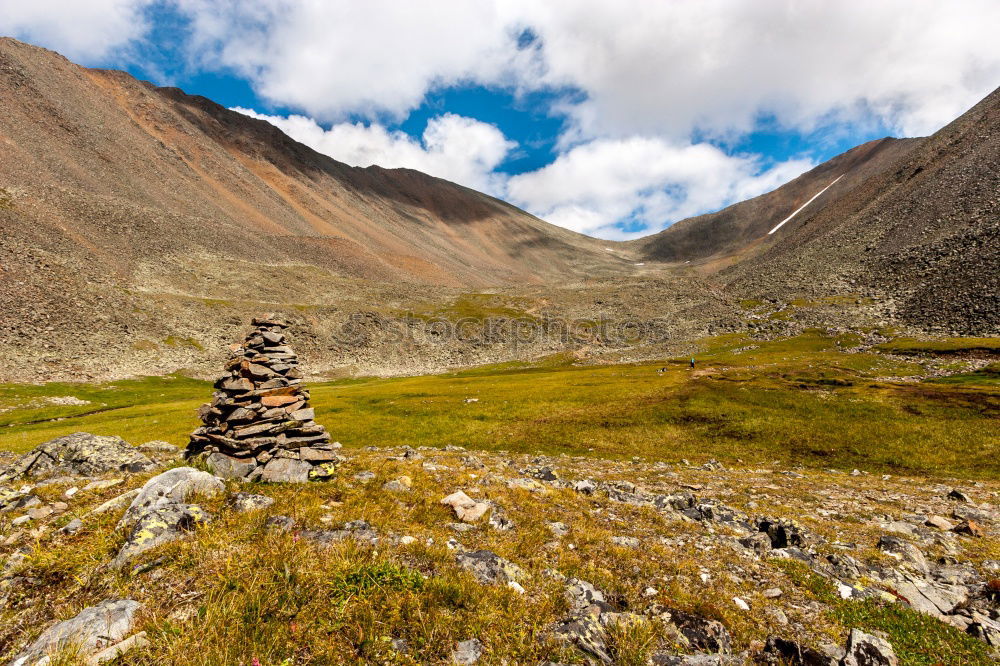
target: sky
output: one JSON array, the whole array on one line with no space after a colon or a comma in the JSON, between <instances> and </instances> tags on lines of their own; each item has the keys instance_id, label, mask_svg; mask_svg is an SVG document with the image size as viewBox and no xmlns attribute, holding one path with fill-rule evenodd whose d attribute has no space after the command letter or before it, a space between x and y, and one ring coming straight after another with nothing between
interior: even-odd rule
<instances>
[{"instance_id":1,"label":"sky","mask_svg":"<svg viewBox=\"0 0 1000 666\"><path fill-rule=\"evenodd\" d=\"M552 223L605 239L627 239L659 231L672 223L767 192L854 145L885 136L922 136L941 128L1000 85L999 0L659 0L0 0L0 33L53 49L80 64L125 69L139 78L202 95L232 109L273 123L293 138L350 165L415 168L500 197Z\"/></svg>"}]
</instances>

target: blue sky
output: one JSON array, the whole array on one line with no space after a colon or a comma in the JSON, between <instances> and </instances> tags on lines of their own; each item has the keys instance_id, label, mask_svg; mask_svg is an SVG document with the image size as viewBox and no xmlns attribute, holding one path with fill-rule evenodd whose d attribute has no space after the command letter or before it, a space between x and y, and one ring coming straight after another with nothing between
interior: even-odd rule
<instances>
[{"instance_id":1,"label":"blue sky","mask_svg":"<svg viewBox=\"0 0 1000 666\"><path fill-rule=\"evenodd\" d=\"M766 192L817 164L864 141L888 135L911 136L934 132L1000 84L1000 47L990 30L1000 23L1000 2L969 0L946 5L928 0L885 0L879 3L766 0L649 3L641 0L552 0L542 3L514 0L428 0L422 3L285 0L52 0L0 0L0 32L54 49L82 64L120 68L159 85L172 85L272 122L296 139L351 165L417 168L506 199L558 225L605 238L627 238L658 231L672 222Z\"/></svg>"}]
</instances>

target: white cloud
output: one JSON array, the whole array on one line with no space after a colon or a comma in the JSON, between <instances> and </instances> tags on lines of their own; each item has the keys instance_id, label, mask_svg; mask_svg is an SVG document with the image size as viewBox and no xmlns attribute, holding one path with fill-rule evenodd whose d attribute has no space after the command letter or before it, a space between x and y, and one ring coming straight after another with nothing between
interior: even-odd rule
<instances>
[{"instance_id":1,"label":"white cloud","mask_svg":"<svg viewBox=\"0 0 1000 666\"><path fill-rule=\"evenodd\" d=\"M395 0L367 0L361 4L352 0L302 1L243 0L222 5L212 0L176 0L178 8L193 19L194 42L205 61L225 64L250 77L263 98L301 109L322 120L337 120L356 113L374 118L385 113L398 119L420 104L428 90L467 81L503 82L515 68L518 57L514 27L503 15L502 3L439 0L428 2L399 2Z\"/></svg>"},{"instance_id":2,"label":"white cloud","mask_svg":"<svg viewBox=\"0 0 1000 666\"><path fill-rule=\"evenodd\" d=\"M13 36L32 43L57 50L69 58L84 62L102 62L111 54L143 36L149 27L143 12L154 0L0 0L0 35Z\"/></svg>"},{"instance_id":3,"label":"white cloud","mask_svg":"<svg viewBox=\"0 0 1000 666\"><path fill-rule=\"evenodd\" d=\"M347 164L364 167L376 164L388 168L404 167L418 170L486 192L502 195L503 177L493 171L517 144L506 139L502 132L494 126L473 119L452 114L446 114L430 119L420 142L402 132L390 132L380 124L342 123L324 129L313 119L299 115L285 117L261 114L249 109L235 108L238 112L270 122L294 139Z\"/></svg>"},{"instance_id":4,"label":"white cloud","mask_svg":"<svg viewBox=\"0 0 1000 666\"><path fill-rule=\"evenodd\" d=\"M587 92L587 99L569 109L579 135L583 137L648 133L684 138L695 128L721 134L751 130L759 113L772 113L789 126L807 129L832 116L852 120L869 113L907 136L932 132L989 93L1000 81L1000 42L994 36L1000 21L1000 3L990 0L943 3L932 0L883 0L879 2L748 2L729 0L664 3L626 0L610 3L597 0L556 0L544 3L525 2L522 19L541 36L542 58L547 67L542 82L573 85Z\"/></svg>"},{"instance_id":5,"label":"white cloud","mask_svg":"<svg viewBox=\"0 0 1000 666\"><path fill-rule=\"evenodd\" d=\"M624 139L596 140L573 148L540 170L515 176L508 182L508 199L552 223L578 231L607 238L641 235L659 230L671 222L705 212L769 191L812 167L813 163L807 159L789 160L762 171L755 158L731 156L708 144L672 144L658 138L631 137ZM624 219L642 228L626 235L616 224Z\"/></svg>"},{"instance_id":6,"label":"white cloud","mask_svg":"<svg viewBox=\"0 0 1000 666\"><path fill-rule=\"evenodd\" d=\"M769 113L793 128L809 128L828 119L876 118L905 135L930 133L982 98L1000 82L1000 42L993 34L1000 23L1000 4L994 0L887 0L864 2L701 0L697 2L649 2L645 0L497 0L490 2L439 0L418 3L286 0L247 0L224 3L206 0L173 0L193 21L196 49L212 63L228 65L249 76L264 97L326 121L354 114L399 117L419 105L430 90L466 82L528 90L567 85L585 93L585 100L561 105L574 121L574 131L564 143L598 137L644 135L686 139L695 128L722 136L747 132L761 113ZM519 48L516 37L528 28L540 38L531 48Z\"/></svg>"}]
</instances>

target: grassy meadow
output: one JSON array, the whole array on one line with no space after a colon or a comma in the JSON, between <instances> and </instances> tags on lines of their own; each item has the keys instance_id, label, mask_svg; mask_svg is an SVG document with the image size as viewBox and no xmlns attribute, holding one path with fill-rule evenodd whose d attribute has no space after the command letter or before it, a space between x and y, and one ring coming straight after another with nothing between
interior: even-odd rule
<instances>
[{"instance_id":1,"label":"grassy meadow","mask_svg":"<svg viewBox=\"0 0 1000 666\"><path fill-rule=\"evenodd\" d=\"M1000 378L995 364L979 371L917 381L923 371L914 341L906 341L908 355L844 352L857 343L852 336L831 337L814 332L796 338L759 343L737 335L705 340L693 371L685 358L625 365L575 365L562 356L532 364L509 363L438 375L398 378L349 379L309 385L318 418L345 447L449 445L492 451L588 454L598 457L700 462L713 458L726 462L772 463L912 475L992 479L1000 477L996 454L1000 449ZM134 444L160 438L182 447L197 424L195 409L211 397L210 383L176 375L100 384L0 385L0 450L23 452L50 438L77 431L121 436ZM65 395L89 401L86 405L57 405L47 401ZM978 339L969 342L976 351L998 341ZM956 341L950 341L947 353L953 354Z\"/></svg>"}]
</instances>

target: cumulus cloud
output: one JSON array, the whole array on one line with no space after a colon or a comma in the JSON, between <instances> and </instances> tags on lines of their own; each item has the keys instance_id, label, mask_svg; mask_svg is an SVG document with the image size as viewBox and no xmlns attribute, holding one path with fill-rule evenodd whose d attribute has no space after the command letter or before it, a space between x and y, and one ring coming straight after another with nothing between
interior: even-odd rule
<instances>
[{"instance_id":1,"label":"cumulus cloud","mask_svg":"<svg viewBox=\"0 0 1000 666\"><path fill-rule=\"evenodd\" d=\"M82 62L101 62L113 53L145 35L150 26L143 12L155 0L0 0L0 35L12 36L57 50L68 57Z\"/></svg>"},{"instance_id":2,"label":"cumulus cloud","mask_svg":"<svg viewBox=\"0 0 1000 666\"><path fill-rule=\"evenodd\" d=\"M1000 2L983 0L943 3L932 0L889 0L873 3L786 2L713 0L685 3L653 3L642 1L558 0L544 3L525 3L521 19L539 34L544 83L576 86L588 93L585 101L568 108L580 136L653 133L686 138L694 128L718 134L749 132L761 114L771 114L789 127L810 129L830 119L853 120L872 115L905 136L931 133L982 98L1000 82L1000 45L993 34L1000 23Z\"/></svg>"},{"instance_id":3,"label":"cumulus cloud","mask_svg":"<svg viewBox=\"0 0 1000 666\"><path fill-rule=\"evenodd\" d=\"M400 131L390 131L380 124L340 123L325 129L313 119L301 115L279 116L261 114L249 109L235 108L237 112L270 122L294 139L347 164L364 167L376 164L387 168L411 168L493 194L503 195L503 177L493 171L516 145L494 126L469 118L449 113L430 119L420 141Z\"/></svg>"},{"instance_id":4,"label":"cumulus cloud","mask_svg":"<svg viewBox=\"0 0 1000 666\"><path fill-rule=\"evenodd\" d=\"M508 184L508 199L547 220L577 231L606 238L633 237L659 230L671 222L725 206L771 190L814 166L809 159L788 160L763 170L753 157L731 156L708 144L672 144L660 138L632 137L624 139L596 140L573 148L542 169L512 177ZM630 221L633 228L627 233L618 225L622 221Z\"/></svg>"},{"instance_id":5,"label":"cumulus cloud","mask_svg":"<svg viewBox=\"0 0 1000 666\"><path fill-rule=\"evenodd\" d=\"M993 90L1000 78L1000 42L992 35L1000 21L1000 2L983 0L943 3L936 0L885 0L875 3L850 3L717 0L659 3L636 0L580 0L468 2L445 0L411 3L377 0L360 4L346 0L325 2L252 0L220 4L203 0L173 0L192 21L193 44L208 57L245 73L266 98L328 121L352 114L399 117L419 105L429 90L466 83L531 90L565 86L584 93L558 107L572 118L574 129L564 143L598 137L649 134L686 139L694 129L722 136L747 132L764 113L793 128L808 128L835 119L873 118L906 135L930 133Z\"/></svg>"}]
</instances>

